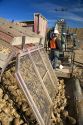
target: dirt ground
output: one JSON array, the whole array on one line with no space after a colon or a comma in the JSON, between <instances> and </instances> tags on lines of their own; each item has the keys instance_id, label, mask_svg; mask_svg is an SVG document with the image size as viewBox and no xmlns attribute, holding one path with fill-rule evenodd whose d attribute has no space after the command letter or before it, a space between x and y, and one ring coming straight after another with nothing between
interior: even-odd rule
<instances>
[{"instance_id":1,"label":"dirt ground","mask_svg":"<svg viewBox=\"0 0 83 125\"><path fill-rule=\"evenodd\" d=\"M77 110L76 112L75 98L74 92L75 88L75 82L74 78L70 78L72 79L65 79L65 87L66 85L65 89L66 93L67 103L66 109L67 109L69 113L69 117L70 116L76 120L77 122L77 112L76 114ZM68 125L71 125L69 122ZM77 125L77 124L78 123L74 124Z\"/></svg>"}]
</instances>

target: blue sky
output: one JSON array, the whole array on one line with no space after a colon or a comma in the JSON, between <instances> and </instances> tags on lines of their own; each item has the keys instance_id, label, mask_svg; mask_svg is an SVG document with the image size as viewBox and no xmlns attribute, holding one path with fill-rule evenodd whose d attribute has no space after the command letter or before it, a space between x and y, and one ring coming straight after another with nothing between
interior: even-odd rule
<instances>
[{"instance_id":1,"label":"blue sky","mask_svg":"<svg viewBox=\"0 0 83 125\"><path fill-rule=\"evenodd\" d=\"M70 27L83 27L83 0L0 0L0 17L7 18L5 19L11 20L20 21L29 20L33 20L33 14L36 12L38 12L45 16L47 18L49 27L53 26L57 19L64 18ZM63 7L65 10L66 11L60 11ZM55 10L57 9L58 11Z\"/></svg>"}]
</instances>

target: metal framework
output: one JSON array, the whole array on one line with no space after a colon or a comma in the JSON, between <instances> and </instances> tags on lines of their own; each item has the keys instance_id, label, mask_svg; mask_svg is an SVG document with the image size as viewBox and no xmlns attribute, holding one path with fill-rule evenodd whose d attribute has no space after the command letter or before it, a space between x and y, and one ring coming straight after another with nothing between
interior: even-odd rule
<instances>
[{"instance_id":1,"label":"metal framework","mask_svg":"<svg viewBox=\"0 0 83 125\"><path fill-rule=\"evenodd\" d=\"M32 108L35 115L40 125L51 125L51 122L50 117L52 112L53 100L56 95L57 79L53 71L50 63L46 54L46 52L44 52L44 48L42 47L31 47L33 48L28 48L28 50L24 51L24 50L19 53L17 60L16 73L16 77L19 82L19 84L25 95L31 107ZM42 55L45 54L44 56ZM47 62L47 67L46 65Z\"/></svg>"}]
</instances>

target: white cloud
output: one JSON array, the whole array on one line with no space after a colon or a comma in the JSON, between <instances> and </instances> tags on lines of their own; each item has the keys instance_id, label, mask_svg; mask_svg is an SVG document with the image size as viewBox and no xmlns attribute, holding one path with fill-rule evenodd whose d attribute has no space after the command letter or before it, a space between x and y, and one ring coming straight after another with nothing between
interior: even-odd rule
<instances>
[{"instance_id":1,"label":"white cloud","mask_svg":"<svg viewBox=\"0 0 83 125\"><path fill-rule=\"evenodd\" d=\"M64 8L65 9L68 7L59 6L59 5L47 2L43 2L45 3L35 3L34 6L38 8L42 8L44 10L49 14L50 14L52 18L56 18L56 17L61 18L70 19L71 20L78 21L82 22L83 20L83 16L82 18L79 14L79 16L76 14L73 13L79 12L83 12L83 8L79 8L76 4L76 7L75 5L71 5L70 9L69 6L67 11L55 11L55 9L61 10L59 9ZM49 20L50 22L54 22L56 20L51 20L53 19ZM54 14L54 17L53 16Z\"/></svg>"},{"instance_id":2,"label":"white cloud","mask_svg":"<svg viewBox=\"0 0 83 125\"><path fill-rule=\"evenodd\" d=\"M77 15L71 12L67 12L66 14L65 12L64 18L69 19L76 21L83 21L83 17Z\"/></svg>"}]
</instances>

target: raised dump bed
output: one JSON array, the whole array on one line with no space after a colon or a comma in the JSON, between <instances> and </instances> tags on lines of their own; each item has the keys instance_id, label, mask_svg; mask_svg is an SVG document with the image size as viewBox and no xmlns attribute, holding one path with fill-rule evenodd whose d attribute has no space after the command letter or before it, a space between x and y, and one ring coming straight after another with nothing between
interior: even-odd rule
<instances>
[{"instance_id":1,"label":"raised dump bed","mask_svg":"<svg viewBox=\"0 0 83 125\"><path fill-rule=\"evenodd\" d=\"M21 55L19 62L21 64L18 64L18 67L16 75L18 81L19 81L21 88L24 92L27 99L30 104L30 105L32 108L40 124L41 125L48 124L48 120L50 119L49 116L50 118L51 104L51 103L48 97L48 96L43 88L42 84L40 80L37 75L37 73L34 68L34 66L30 59L28 55Z\"/></svg>"},{"instance_id":2,"label":"raised dump bed","mask_svg":"<svg viewBox=\"0 0 83 125\"><path fill-rule=\"evenodd\" d=\"M46 62L44 60L43 56L40 56L43 54L40 54L40 50L41 48L43 52L45 50L42 48L35 47L33 48L28 49L28 51L21 51L19 55L18 56L17 60L16 73L16 77L19 82L19 84L25 95L31 107L32 108L35 115L40 125L50 125L50 118L52 111L52 107L53 101L56 95L57 80L55 75L55 80L53 80L50 74L50 70L51 69L51 72L53 72L50 66L49 63L49 61L47 61L48 64L48 69L46 66ZM50 68L49 70L49 66ZM45 53L46 55L46 52Z\"/></svg>"}]
</instances>

